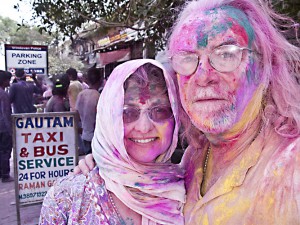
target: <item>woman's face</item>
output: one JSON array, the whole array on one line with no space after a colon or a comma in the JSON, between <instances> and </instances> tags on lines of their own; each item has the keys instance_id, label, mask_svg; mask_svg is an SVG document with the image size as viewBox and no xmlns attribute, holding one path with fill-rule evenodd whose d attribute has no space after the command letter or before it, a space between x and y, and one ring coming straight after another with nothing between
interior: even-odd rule
<instances>
[{"instance_id":1,"label":"woman's face","mask_svg":"<svg viewBox=\"0 0 300 225\"><path fill-rule=\"evenodd\" d=\"M124 128L124 142L127 152L131 157L140 162L154 162L156 158L167 150L171 144L173 137L175 122L173 117L157 122L150 119L148 115L148 110L154 107L165 106L170 108L170 103L167 94L162 92L161 88L152 86L150 85L144 88L140 88L134 80L130 80L126 89L124 99L124 108L128 108L133 107L141 110L138 119L132 122L126 122L125 116L125 112L123 112Z\"/></svg>"}]
</instances>

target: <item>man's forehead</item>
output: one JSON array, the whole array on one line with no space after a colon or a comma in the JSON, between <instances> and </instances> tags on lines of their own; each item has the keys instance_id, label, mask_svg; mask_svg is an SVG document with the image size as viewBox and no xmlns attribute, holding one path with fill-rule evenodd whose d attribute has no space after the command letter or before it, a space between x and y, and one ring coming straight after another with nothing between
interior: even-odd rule
<instances>
[{"instance_id":1,"label":"man's forehead","mask_svg":"<svg viewBox=\"0 0 300 225\"><path fill-rule=\"evenodd\" d=\"M229 29L233 30L237 36L241 36L245 40L250 48L254 38L254 32L252 27L248 20L247 16L240 10L229 6L225 6L227 7L216 8L200 12L195 15L191 15L183 21L179 31L176 36L172 47L176 49L181 47L187 50L195 48L196 46L191 46L196 43L197 48L206 47L209 39L213 38L218 35L225 33Z\"/></svg>"}]
</instances>

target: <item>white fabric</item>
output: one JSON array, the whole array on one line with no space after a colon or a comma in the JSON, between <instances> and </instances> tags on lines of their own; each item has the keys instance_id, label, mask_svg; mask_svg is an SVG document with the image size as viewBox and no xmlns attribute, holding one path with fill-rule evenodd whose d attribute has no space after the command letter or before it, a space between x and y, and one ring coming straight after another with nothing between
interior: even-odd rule
<instances>
[{"instance_id":1,"label":"white fabric","mask_svg":"<svg viewBox=\"0 0 300 225\"><path fill-rule=\"evenodd\" d=\"M105 181L108 190L112 191L123 203L133 210L142 215L142 225L163 224L183 224L182 206L185 201L184 172L179 166L167 162L170 158L176 147L178 139L178 129L179 125L178 112L178 104L176 94L175 86L171 77L163 68L161 64L156 61L149 59L142 59L129 61L120 65L114 69L107 82L99 99L97 111L96 126L94 136L92 143L93 155L99 168L100 174ZM174 130L172 143L168 150L158 158L156 163L140 164L129 157L126 151L123 140L124 134L124 129L122 117L124 101L124 92L123 85L126 79L138 68L146 63L150 63L162 69L165 77L170 101L176 123Z\"/></svg>"}]
</instances>

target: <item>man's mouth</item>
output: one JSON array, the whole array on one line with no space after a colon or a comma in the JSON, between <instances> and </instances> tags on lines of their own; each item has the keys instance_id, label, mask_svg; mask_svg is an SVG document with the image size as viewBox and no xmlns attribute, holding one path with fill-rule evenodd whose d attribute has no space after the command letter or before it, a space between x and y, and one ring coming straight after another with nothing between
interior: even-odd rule
<instances>
[{"instance_id":1,"label":"man's mouth","mask_svg":"<svg viewBox=\"0 0 300 225\"><path fill-rule=\"evenodd\" d=\"M206 98L198 98L193 101L193 103L198 102L203 102L218 101L226 101L226 99L222 98L208 97L204 97Z\"/></svg>"},{"instance_id":2,"label":"man's mouth","mask_svg":"<svg viewBox=\"0 0 300 225\"><path fill-rule=\"evenodd\" d=\"M143 144L155 141L157 138L153 138L139 139L129 138L130 140L136 143L140 143Z\"/></svg>"}]
</instances>

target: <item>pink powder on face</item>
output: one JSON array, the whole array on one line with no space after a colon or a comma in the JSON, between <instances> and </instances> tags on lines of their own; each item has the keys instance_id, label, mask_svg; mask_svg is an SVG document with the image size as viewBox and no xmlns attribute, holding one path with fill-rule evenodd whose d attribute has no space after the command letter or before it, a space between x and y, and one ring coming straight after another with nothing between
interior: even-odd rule
<instances>
[{"instance_id":1,"label":"pink powder on face","mask_svg":"<svg viewBox=\"0 0 300 225\"><path fill-rule=\"evenodd\" d=\"M183 51L192 52L194 51L196 47L195 42L196 44L197 35L195 32L195 31L199 25L199 21L194 21L190 23L190 20L188 23L183 25L183 26L180 30L178 35L174 38L174 40L171 44L171 49L177 52L179 51Z\"/></svg>"}]
</instances>

